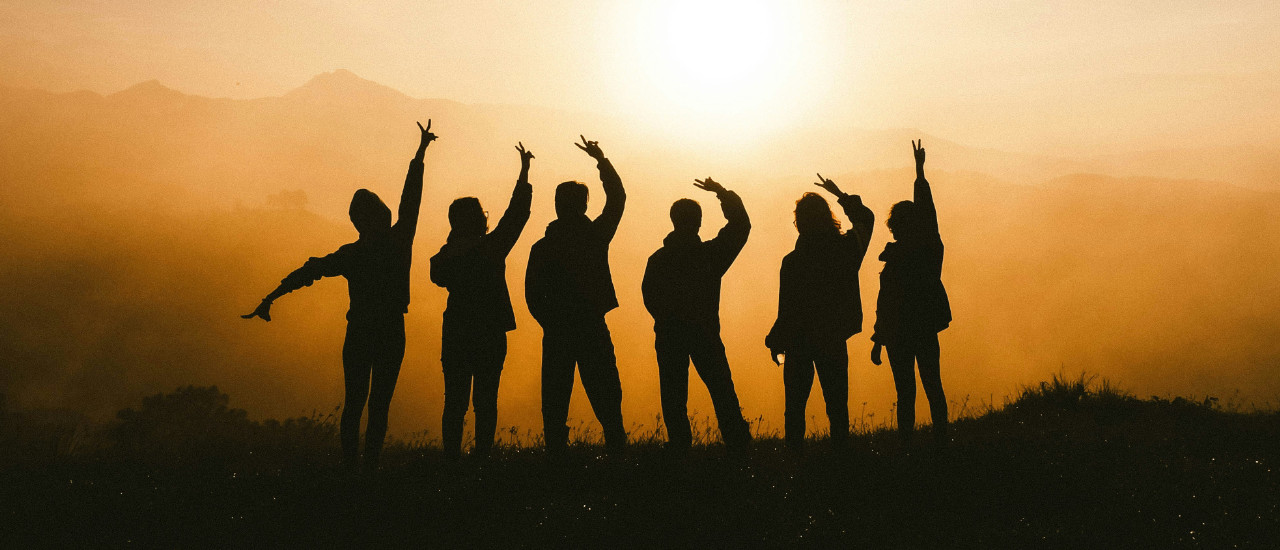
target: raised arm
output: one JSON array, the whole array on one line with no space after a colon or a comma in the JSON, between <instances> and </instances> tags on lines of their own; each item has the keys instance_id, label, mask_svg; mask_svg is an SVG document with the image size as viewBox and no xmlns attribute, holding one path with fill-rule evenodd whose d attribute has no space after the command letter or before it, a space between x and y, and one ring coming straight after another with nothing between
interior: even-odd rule
<instances>
[{"instance_id":1,"label":"raised arm","mask_svg":"<svg viewBox=\"0 0 1280 550\"><path fill-rule=\"evenodd\" d=\"M583 143L575 145L597 161L597 166L605 193L606 201L602 212L593 222L607 242L612 239L620 222L624 210L626 198L625 190L618 174L608 159L604 155L596 141L589 141L580 135Z\"/></svg>"},{"instance_id":2,"label":"raised arm","mask_svg":"<svg viewBox=\"0 0 1280 550\"><path fill-rule=\"evenodd\" d=\"M424 128L418 123L421 133L420 144L413 159L411 160L399 205L399 214L395 227L410 238L415 236L423 189L424 153L430 142L438 138L430 131L431 123L429 118L428 125Z\"/></svg>"},{"instance_id":3,"label":"raised arm","mask_svg":"<svg viewBox=\"0 0 1280 550\"><path fill-rule=\"evenodd\" d=\"M714 192L720 202L723 214L728 222L720 231L710 242L712 254L711 262L722 272L727 271L747 241L751 227L749 218L741 199L737 194L725 188L719 183L709 177L704 180L695 180L695 186L701 189Z\"/></svg>"},{"instance_id":4,"label":"raised arm","mask_svg":"<svg viewBox=\"0 0 1280 550\"><path fill-rule=\"evenodd\" d=\"M924 166L926 155L925 150L922 145L922 140L912 142L916 171L916 178L914 184L914 193L913 200L919 213L921 224L921 232L930 235L939 233L936 208L934 203L929 184L924 174Z\"/></svg>"},{"instance_id":5,"label":"raised arm","mask_svg":"<svg viewBox=\"0 0 1280 550\"><path fill-rule=\"evenodd\" d=\"M493 243L504 256L509 253L521 234L530 216L530 211L532 196L532 187L528 180L530 161L535 158L532 152L525 149L521 142L516 148L521 153L521 170L508 207L489 237Z\"/></svg>"},{"instance_id":6,"label":"raised arm","mask_svg":"<svg viewBox=\"0 0 1280 550\"><path fill-rule=\"evenodd\" d=\"M259 317L266 321L270 321L270 308L275 299L300 288L310 285L321 278L328 276L336 276L341 274L344 254L342 248L337 251L324 257L312 257L299 268L287 275L276 288L264 298L253 312L240 316L245 319Z\"/></svg>"},{"instance_id":7,"label":"raised arm","mask_svg":"<svg viewBox=\"0 0 1280 550\"><path fill-rule=\"evenodd\" d=\"M861 202L860 195L843 193L832 180L824 178L818 173L819 182L814 184L836 196L840 205L851 222L849 229L845 234L846 241L853 247L853 252L860 262L865 255L874 226L875 217L873 212Z\"/></svg>"}]
</instances>

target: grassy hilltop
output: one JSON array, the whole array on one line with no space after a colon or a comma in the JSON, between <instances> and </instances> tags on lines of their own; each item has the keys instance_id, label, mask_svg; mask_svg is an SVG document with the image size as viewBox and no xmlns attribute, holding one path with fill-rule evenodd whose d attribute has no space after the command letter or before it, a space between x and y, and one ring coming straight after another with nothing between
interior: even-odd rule
<instances>
[{"instance_id":1,"label":"grassy hilltop","mask_svg":"<svg viewBox=\"0 0 1280 550\"><path fill-rule=\"evenodd\" d=\"M831 451L819 437L802 456L787 451L776 434L762 434L749 457L730 458L707 431L690 457L676 460L660 451L661 432L637 427L629 454L610 458L585 434L562 462L550 462L532 440L503 446L490 461L447 462L433 445L403 442L391 444L379 474L351 479L337 469L336 429L332 416L253 423L214 388L185 388L123 412L115 425L88 429L33 412L5 412L0 438L0 543L4 546L231 546L625 547L860 546L890 547L1277 547L1280 533L1280 414L1220 403L1215 399L1141 399L1087 379L1055 379L1027 388L1005 404L955 421L952 446L933 449L924 433L917 444L903 448L889 426L863 426L844 452Z\"/></svg>"}]
</instances>

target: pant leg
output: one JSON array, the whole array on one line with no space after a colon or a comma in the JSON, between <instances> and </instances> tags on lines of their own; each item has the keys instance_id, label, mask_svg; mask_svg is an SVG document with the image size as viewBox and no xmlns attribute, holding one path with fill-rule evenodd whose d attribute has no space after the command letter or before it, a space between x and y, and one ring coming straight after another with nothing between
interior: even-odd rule
<instances>
[{"instance_id":1,"label":"pant leg","mask_svg":"<svg viewBox=\"0 0 1280 550\"><path fill-rule=\"evenodd\" d=\"M803 448L806 431L806 408L813 382L815 368L812 354L807 350L789 350L786 355L783 370L785 403L784 414L784 438L788 446L796 449Z\"/></svg>"},{"instance_id":2,"label":"pant leg","mask_svg":"<svg viewBox=\"0 0 1280 550\"><path fill-rule=\"evenodd\" d=\"M602 316L584 327L579 341L581 345L578 364L579 372L585 391L597 418L602 426L606 442L606 446L616 451L626 446L627 437L621 412L622 392L614 348L608 328Z\"/></svg>"},{"instance_id":3,"label":"pant leg","mask_svg":"<svg viewBox=\"0 0 1280 550\"><path fill-rule=\"evenodd\" d=\"M692 436L687 411L689 368L690 356L681 335L674 331L665 330L656 332L655 337L660 386L661 404L664 422L667 428L669 445L674 448L687 448L691 446Z\"/></svg>"},{"instance_id":4,"label":"pant leg","mask_svg":"<svg viewBox=\"0 0 1280 550\"><path fill-rule=\"evenodd\" d=\"M915 416L916 386L915 364L916 359L914 346L909 342L894 343L886 346L887 353L894 379L897 396L897 410L898 432L904 439L909 437L914 428Z\"/></svg>"},{"instance_id":5,"label":"pant leg","mask_svg":"<svg viewBox=\"0 0 1280 550\"><path fill-rule=\"evenodd\" d=\"M830 435L833 446L843 446L848 439L849 427L848 399L849 393L848 360L847 346L844 339L823 344L814 360L815 367L822 389L830 426Z\"/></svg>"},{"instance_id":6,"label":"pant leg","mask_svg":"<svg viewBox=\"0 0 1280 550\"><path fill-rule=\"evenodd\" d=\"M707 388L713 403L722 437L727 447L740 447L748 444L751 438L749 427L742 416L741 409L734 385L730 368L722 341L718 333L703 333L693 348L692 358L694 366Z\"/></svg>"},{"instance_id":7,"label":"pant leg","mask_svg":"<svg viewBox=\"0 0 1280 550\"><path fill-rule=\"evenodd\" d=\"M507 340L505 332L486 336L486 349L478 351L479 360L474 371L473 405L475 413L475 453L482 456L488 455L493 445L497 422L497 406L499 383L507 349Z\"/></svg>"},{"instance_id":8,"label":"pant leg","mask_svg":"<svg viewBox=\"0 0 1280 550\"><path fill-rule=\"evenodd\" d=\"M442 446L446 456L455 457L460 455L465 418L468 407L473 377L469 365L460 360L452 360L443 364L444 386L444 404L442 418Z\"/></svg>"},{"instance_id":9,"label":"pant leg","mask_svg":"<svg viewBox=\"0 0 1280 550\"><path fill-rule=\"evenodd\" d=\"M343 361L345 396L340 423L340 435L344 464L349 468L355 468L359 461L359 436L360 420L368 398L373 359L371 351L373 346L370 340L369 330L358 322L348 322L342 355Z\"/></svg>"},{"instance_id":10,"label":"pant leg","mask_svg":"<svg viewBox=\"0 0 1280 550\"><path fill-rule=\"evenodd\" d=\"M948 428L948 407L940 376L940 351L936 332L921 338L916 350L916 355L920 376L921 384L928 399L935 437L945 439Z\"/></svg>"},{"instance_id":11,"label":"pant leg","mask_svg":"<svg viewBox=\"0 0 1280 550\"><path fill-rule=\"evenodd\" d=\"M442 414L442 449L447 457L460 457L466 412L469 407L474 364L473 351L475 347L474 335L470 328L446 319L442 327L441 350L441 361L444 384L444 402Z\"/></svg>"},{"instance_id":12,"label":"pant leg","mask_svg":"<svg viewBox=\"0 0 1280 550\"><path fill-rule=\"evenodd\" d=\"M564 334L560 329L544 329L542 356L541 390L542 396L542 412L544 428L544 441L549 452L560 452L567 446L568 428L566 424L573 385L576 362L573 352L573 336Z\"/></svg>"},{"instance_id":13,"label":"pant leg","mask_svg":"<svg viewBox=\"0 0 1280 550\"><path fill-rule=\"evenodd\" d=\"M367 469L375 468L379 462L380 455L388 428L388 417L390 405L405 352L405 343L404 319L402 314L397 314L379 323L376 349L375 347L369 398L369 416L366 428L365 445L365 465Z\"/></svg>"}]
</instances>

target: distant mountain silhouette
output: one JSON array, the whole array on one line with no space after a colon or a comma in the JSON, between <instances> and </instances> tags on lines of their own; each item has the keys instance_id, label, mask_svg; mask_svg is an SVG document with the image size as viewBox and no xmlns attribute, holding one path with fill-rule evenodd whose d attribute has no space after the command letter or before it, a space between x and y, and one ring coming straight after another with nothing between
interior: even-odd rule
<instances>
[{"instance_id":1,"label":"distant mountain silhouette","mask_svg":"<svg viewBox=\"0 0 1280 550\"><path fill-rule=\"evenodd\" d=\"M157 80L149 80L132 86L122 91L107 95L106 98L113 101L121 101L137 103L154 102L171 102L189 99L207 99L196 96L189 96L165 86Z\"/></svg>"},{"instance_id":2,"label":"distant mountain silhouette","mask_svg":"<svg viewBox=\"0 0 1280 550\"><path fill-rule=\"evenodd\" d=\"M394 89L360 77L344 68L332 72L319 74L301 86L285 94L284 99L318 103L338 102L361 105L403 102L414 101L410 97Z\"/></svg>"},{"instance_id":3,"label":"distant mountain silhouette","mask_svg":"<svg viewBox=\"0 0 1280 550\"><path fill-rule=\"evenodd\" d=\"M948 159L942 170L984 173L1012 183L1036 183L1072 173L1098 173L1120 177L1153 176L1171 179L1188 178L1227 182L1254 189L1280 190L1280 143L1243 148L1209 148L1150 151L1076 158L1009 152L965 145L915 129L873 129L845 128L800 129L782 133L744 153L745 158L727 164L717 151L695 151L666 135L647 134L620 116L604 116L522 105L470 105L446 99L418 99L340 68L317 76L279 97L244 100L218 99L186 94L151 79L105 97L87 92L60 94L0 87L0 116L18 116L51 132L73 122L92 131L94 120L83 120L77 113L107 108L112 133L148 132L159 142L171 142L170 133L186 131L197 125L237 130L236 141L249 136L288 135L291 130L309 126L306 135L327 131L318 122L349 128L384 128L401 118L428 111L444 122L456 121L451 147L463 147L465 156L482 155L493 140L521 140L532 143L560 139L591 129L605 140L670 177L684 177L689 170L700 171L708 165L729 165L741 169L742 174L769 180L805 174L801 167L834 165L856 170L882 170L905 166L898 143L920 136L934 144L940 158ZM139 128L113 128L136 121L153 122L158 109L171 116L172 126ZM326 141L336 145L360 135L335 135ZM250 146L268 153L274 146L269 143ZM485 170L489 162L470 167ZM242 198L260 200L260 195Z\"/></svg>"}]
</instances>

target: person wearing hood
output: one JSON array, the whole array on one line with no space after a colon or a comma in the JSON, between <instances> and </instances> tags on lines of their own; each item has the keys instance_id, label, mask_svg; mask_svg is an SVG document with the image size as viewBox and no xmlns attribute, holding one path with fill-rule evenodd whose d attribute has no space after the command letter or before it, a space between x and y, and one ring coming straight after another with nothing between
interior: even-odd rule
<instances>
[{"instance_id":1,"label":"person wearing hood","mask_svg":"<svg viewBox=\"0 0 1280 550\"><path fill-rule=\"evenodd\" d=\"M582 144L574 144L596 160L605 195L605 204L600 215L593 220L587 216L588 187L572 180L559 184L555 193L556 219L547 226L545 236L531 247L525 281L525 294L530 313L543 329L542 370L542 408L545 444L549 453L558 454L566 449L568 438L567 416L576 369L595 414L603 429L606 445L613 452L624 450L627 438L621 412L622 393L614 348L604 314L618 306L609 266L609 248L623 214L626 196L621 179L596 142L582 138Z\"/></svg>"},{"instance_id":2,"label":"person wearing hood","mask_svg":"<svg viewBox=\"0 0 1280 550\"><path fill-rule=\"evenodd\" d=\"M442 422L442 442L446 456L453 458L460 456L463 427L469 402L473 403L475 414L475 456L485 457L491 452L495 436L499 382L507 349L506 333L516 328L506 277L506 260L530 216L532 188L528 180L530 162L535 156L521 144L516 147L521 157L521 170L506 211L493 231L489 232L487 215L478 199L471 197L457 198L449 207L448 216L451 228L447 241L430 261L430 276L433 283L447 289L449 294L443 317L441 355L444 378L445 398Z\"/></svg>"},{"instance_id":3,"label":"person wearing hood","mask_svg":"<svg viewBox=\"0 0 1280 550\"><path fill-rule=\"evenodd\" d=\"M345 400L339 426L345 467L354 470L359 463L359 423L367 401L369 411L364 452L364 469L376 470L387 429L389 408L405 350L404 316L410 302L410 265L423 188L424 153L429 143L438 137L430 131L430 119L425 129L419 124L421 139L415 157L411 160L400 200L398 220L392 225L390 210L375 193L366 189L356 190L350 205L349 216L359 235L358 239L323 257L313 257L283 279L277 288L267 295L253 312L241 317L248 319L259 317L269 322L273 300L325 277L343 276L347 279L350 301L345 341L342 352L345 386Z\"/></svg>"},{"instance_id":4,"label":"person wearing hood","mask_svg":"<svg viewBox=\"0 0 1280 550\"><path fill-rule=\"evenodd\" d=\"M702 219L702 210L697 202L687 198L676 201L669 210L674 229L664 240L662 247L649 257L642 283L644 304L653 318L663 417L668 433L668 448L683 454L692 446L692 436L687 411L690 360L706 385L711 398L725 445L730 451L741 452L750 444L750 428L743 418L720 332L719 306L722 279L747 241L751 226L740 196L709 177L704 180L695 180L695 187L716 193L727 222L714 239L703 242L698 234Z\"/></svg>"},{"instance_id":5,"label":"person wearing hood","mask_svg":"<svg viewBox=\"0 0 1280 550\"><path fill-rule=\"evenodd\" d=\"M848 435L848 364L847 339L861 331L863 321L858 273L865 255L874 224L874 213L862 203L860 196L843 193L833 181L819 176L818 186L836 196L851 224L848 231L843 233L826 200L817 193L806 193L796 202L795 225L799 233L794 250L784 257L780 271L778 318L764 341L775 363L782 357L785 400L784 417L784 437L788 446L797 451L803 448L806 428L805 411L816 370L822 389L830 424L830 439L833 447L840 448L846 443Z\"/></svg>"},{"instance_id":6,"label":"person wearing hood","mask_svg":"<svg viewBox=\"0 0 1280 550\"><path fill-rule=\"evenodd\" d=\"M880 366L882 348L887 348L897 393L898 432L905 443L915 429L916 367L929 403L935 441L945 445L948 431L948 408L940 377L940 352L937 334L948 327L952 319L948 297L941 280L944 247L940 235L936 209L929 184L924 175L925 151L921 143L912 141L916 170L913 201L902 201L893 205L886 224L895 240L887 243L879 258L885 265L881 273L871 361Z\"/></svg>"}]
</instances>

